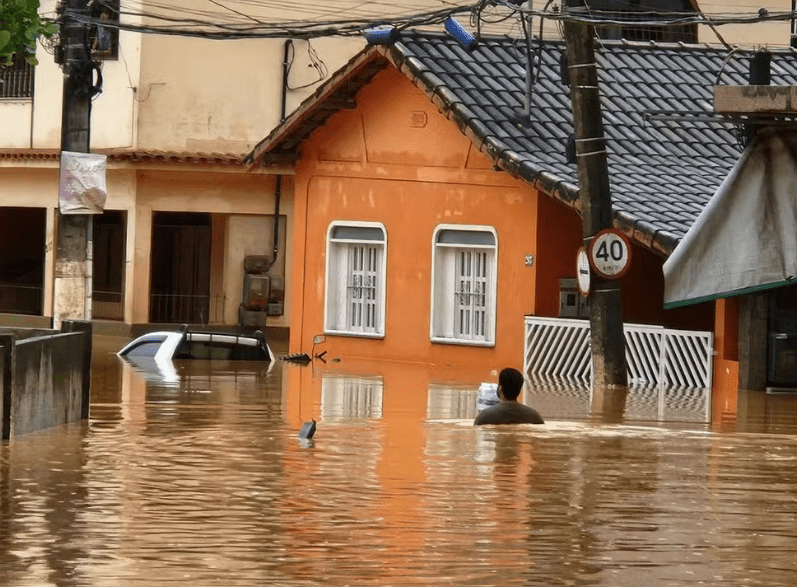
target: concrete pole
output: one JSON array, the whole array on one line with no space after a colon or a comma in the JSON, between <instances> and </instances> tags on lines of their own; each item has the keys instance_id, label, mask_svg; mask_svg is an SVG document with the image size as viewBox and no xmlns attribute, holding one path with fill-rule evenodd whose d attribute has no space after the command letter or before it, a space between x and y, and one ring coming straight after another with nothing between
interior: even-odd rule
<instances>
[{"instance_id":1,"label":"concrete pole","mask_svg":"<svg viewBox=\"0 0 797 587\"><path fill-rule=\"evenodd\" d=\"M14 391L15 365L15 336L12 334L0 334L0 395L0 438L0 442L10 440L12 397Z\"/></svg>"},{"instance_id":2,"label":"concrete pole","mask_svg":"<svg viewBox=\"0 0 797 587\"><path fill-rule=\"evenodd\" d=\"M63 17L61 21L61 47L63 58L64 81L63 92L61 150L86 153L90 152L90 125L93 72L89 44L89 30L87 25L76 22L71 16L71 12L89 14L88 0L63 0ZM92 238L92 216L88 214L64 215L56 210L56 235L53 307L53 328L60 329L62 320L91 320Z\"/></svg>"},{"instance_id":3,"label":"concrete pole","mask_svg":"<svg viewBox=\"0 0 797 587\"><path fill-rule=\"evenodd\" d=\"M612 205L597 72L594 55L595 27L565 19L564 30L575 132L579 189L582 214L582 232L585 244L589 243L596 233L603 229L612 227ZM601 278L593 272L591 276L590 308L593 396L593 408L602 408L604 404L613 406L612 411L616 411L616 397L608 397L606 393L614 389L627 391L627 373L622 316L622 303L619 281ZM581 4L581 0L566 0L564 9L570 12ZM596 398L601 406L595 405Z\"/></svg>"}]
</instances>

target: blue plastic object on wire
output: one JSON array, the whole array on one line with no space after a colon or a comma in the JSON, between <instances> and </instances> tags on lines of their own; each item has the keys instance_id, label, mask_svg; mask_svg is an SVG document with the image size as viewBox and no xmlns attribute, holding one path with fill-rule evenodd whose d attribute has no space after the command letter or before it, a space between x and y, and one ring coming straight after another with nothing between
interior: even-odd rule
<instances>
[{"instance_id":1,"label":"blue plastic object on wire","mask_svg":"<svg viewBox=\"0 0 797 587\"><path fill-rule=\"evenodd\" d=\"M391 45L397 41L400 37L400 31L394 27L383 27L366 30L364 33L365 38L369 44L378 45Z\"/></svg>"},{"instance_id":2,"label":"blue plastic object on wire","mask_svg":"<svg viewBox=\"0 0 797 587\"><path fill-rule=\"evenodd\" d=\"M471 50L475 48L478 42L475 36L468 31L452 17L448 17L444 23L445 29L457 39L466 49Z\"/></svg>"}]
</instances>

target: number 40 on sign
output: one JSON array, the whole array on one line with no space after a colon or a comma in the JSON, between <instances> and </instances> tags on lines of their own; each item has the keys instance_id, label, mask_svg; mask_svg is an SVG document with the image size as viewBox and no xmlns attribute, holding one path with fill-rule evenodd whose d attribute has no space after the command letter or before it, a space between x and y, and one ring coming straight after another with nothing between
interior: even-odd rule
<instances>
[{"instance_id":1,"label":"number 40 on sign","mask_svg":"<svg viewBox=\"0 0 797 587\"><path fill-rule=\"evenodd\" d=\"M631 251L630 241L626 235L615 229L604 229L597 233L590 243L588 251L589 262L596 273L606 279L618 279L626 273L630 265Z\"/></svg>"}]
</instances>

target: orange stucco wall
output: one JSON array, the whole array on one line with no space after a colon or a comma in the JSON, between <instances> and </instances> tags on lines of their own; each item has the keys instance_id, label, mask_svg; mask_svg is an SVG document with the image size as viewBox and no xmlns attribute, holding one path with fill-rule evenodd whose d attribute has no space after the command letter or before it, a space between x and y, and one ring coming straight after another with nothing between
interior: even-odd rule
<instances>
[{"instance_id":1,"label":"orange stucco wall","mask_svg":"<svg viewBox=\"0 0 797 587\"><path fill-rule=\"evenodd\" d=\"M739 321L738 298L726 298L716 300L715 348L715 356L713 378L712 422L720 427L729 421L735 421L738 405L739 383L739 367L738 354L739 332L738 325Z\"/></svg>"},{"instance_id":2,"label":"orange stucco wall","mask_svg":"<svg viewBox=\"0 0 797 587\"><path fill-rule=\"evenodd\" d=\"M557 316L559 308L559 278L575 276L576 251L582 243L580 219L577 212L498 170L404 75L390 68L379 73L357 96L357 108L337 113L304 144L296 175L292 280L291 352L308 351L314 335L324 332L324 315L327 229L332 221L382 222L387 232L387 295L384 339L371 339L343 336L327 336L331 352L343 357L384 358L476 369L483 381L496 366L523 366L524 315ZM434 343L430 341L431 275L434 230L441 224L483 225L494 228L498 236L497 302L495 347L480 347ZM713 306L677 313L663 311L662 259L635 246L631 271L623 278L624 318L630 322L654 323L677 327L709 329L713 326Z\"/></svg>"},{"instance_id":3,"label":"orange stucco wall","mask_svg":"<svg viewBox=\"0 0 797 587\"><path fill-rule=\"evenodd\" d=\"M337 220L382 222L387 232L387 293L384 339L370 339L341 336L328 337L327 345L336 355L346 357L380 357L444 365L479 365L483 379L498 365L522 366L523 315L535 313L536 266L526 266L525 257L537 254L537 194L522 183L492 169L491 165L449 121L402 75L391 69L381 73L358 95L358 109L337 114L306 143L296 178L296 219L306 219L295 227L290 351L306 350L313 336L324 331L326 240L329 224ZM430 342L431 272L434 230L440 223L491 226L498 232L498 303L495 347L439 344Z\"/></svg>"},{"instance_id":4,"label":"orange stucco wall","mask_svg":"<svg viewBox=\"0 0 797 587\"><path fill-rule=\"evenodd\" d=\"M662 269L664 258L634 244L629 269L621 281L624 320L631 323L662 325L669 328L710 331L714 328L714 304L709 302L665 311L663 298L664 290L664 279Z\"/></svg>"},{"instance_id":5,"label":"orange stucco wall","mask_svg":"<svg viewBox=\"0 0 797 587\"><path fill-rule=\"evenodd\" d=\"M578 250L583 241L580 217L573 210L545 195L541 195L539 199L538 214L544 221L538 224L538 249L535 261L537 277L536 290L536 315L552 317L558 316L559 308L559 279L564 278L576 278L576 258Z\"/></svg>"}]
</instances>

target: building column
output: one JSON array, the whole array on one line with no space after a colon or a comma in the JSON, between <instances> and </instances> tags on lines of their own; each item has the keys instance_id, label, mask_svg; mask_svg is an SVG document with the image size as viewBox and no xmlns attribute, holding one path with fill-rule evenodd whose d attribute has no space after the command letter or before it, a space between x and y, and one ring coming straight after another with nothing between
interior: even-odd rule
<instances>
[{"instance_id":1,"label":"building column","mask_svg":"<svg viewBox=\"0 0 797 587\"><path fill-rule=\"evenodd\" d=\"M764 292L742 296L739 300L739 388L745 390L764 390L766 386L768 323L768 293Z\"/></svg>"}]
</instances>

